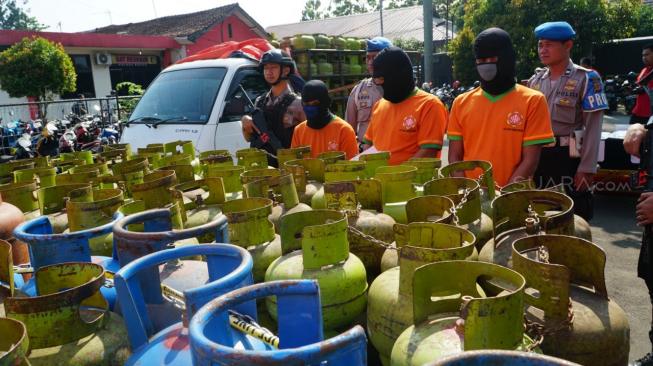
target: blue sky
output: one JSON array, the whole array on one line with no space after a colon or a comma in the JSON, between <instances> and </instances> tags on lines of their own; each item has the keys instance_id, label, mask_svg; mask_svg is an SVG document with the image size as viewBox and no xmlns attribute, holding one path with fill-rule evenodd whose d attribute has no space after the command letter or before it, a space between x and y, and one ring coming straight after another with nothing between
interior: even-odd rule
<instances>
[{"instance_id":1,"label":"blue sky","mask_svg":"<svg viewBox=\"0 0 653 366\"><path fill-rule=\"evenodd\" d=\"M53 31L74 32L88 30L112 24L119 24L149 20L156 17L180 14L204 10L236 2L231 0L106 0L28 0L28 6L30 14L49 27L46 31ZM239 0L239 5L264 27L272 25L298 22L301 18L301 12L304 6L305 0Z\"/></svg>"}]
</instances>

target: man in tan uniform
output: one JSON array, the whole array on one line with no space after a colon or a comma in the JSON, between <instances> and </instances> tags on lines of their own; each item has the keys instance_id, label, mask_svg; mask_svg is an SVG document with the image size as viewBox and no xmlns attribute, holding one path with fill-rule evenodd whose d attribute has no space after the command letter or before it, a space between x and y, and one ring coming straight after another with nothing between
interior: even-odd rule
<instances>
[{"instance_id":1,"label":"man in tan uniform","mask_svg":"<svg viewBox=\"0 0 653 366\"><path fill-rule=\"evenodd\" d=\"M383 88L374 84L372 78L366 78L359 82L352 90L348 99L345 118L352 126L354 130L357 134L358 140L362 142L370 120L372 107L375 103L383 97ZM385 48L392 46L392 42L383 37L376 37L367 41L366 65L369 75L373 74L373 67L372 63L377 54Z\"/></svg>"},{"instance_id":2,"label":"man in tan uniform","mask_svg":"<svg viewBox=\"0 0 653 366\"><path fill-rule=\"evenodd\" d=\"M528 82L528 86L542 92L547 100L556 142L542 148L540 160L534 179L539 188L544 188L564 184L566 192L574 200L575 213L590 221L593 215L593 199L591 188L593 177L597 170L597 162L602 126L603 110L607 109L607 102L600 77L595 71L583 68L573 63L570 58L575 32L567 22L548 22L535 28L535 34L538 39L538 52L541 62L547 67L537 70Z\"/></svg>"}]
</instances>

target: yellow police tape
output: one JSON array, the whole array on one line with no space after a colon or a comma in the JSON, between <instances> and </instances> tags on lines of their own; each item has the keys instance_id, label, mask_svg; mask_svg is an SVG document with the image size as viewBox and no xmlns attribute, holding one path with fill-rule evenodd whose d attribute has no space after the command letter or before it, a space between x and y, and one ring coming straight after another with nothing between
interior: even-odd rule
<instances>
[{"instance_id":1,"label":"yellow police tape","mask_svg":"<svg viewBox=\"0 0 653 366\"><path fill-rule=\"evenodd\" d=\"M230 310L229 313L229 322L232 327L261 341L276 348L279 346L279 338L270 331L262 327L249 317ZM185 310L185 301L183 293L164 284L161 285L162 296L176 307L182 310Z\"/></svg>"}]
</instances>

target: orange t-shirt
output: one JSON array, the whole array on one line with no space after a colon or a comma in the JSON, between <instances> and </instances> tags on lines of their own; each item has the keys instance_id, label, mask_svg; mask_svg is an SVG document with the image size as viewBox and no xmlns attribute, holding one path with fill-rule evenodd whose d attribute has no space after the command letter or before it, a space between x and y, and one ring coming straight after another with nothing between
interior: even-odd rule
<instances>
[{"instance_id":1,"label":"orange t-shirt","mask_svg":"<svg viewBox=\"0 0 653 366\"><path fill-rule=\"evenodd\" d=\"M515 88L499 96L490 96L479 87L456 98L451 109L447 132L450 141L462 140L464 149L463 160L485 160L492 163L495 182L500 186L506 185L511 177L514 171L521 161L523 147L554 142L549 112L545 96L541 93L521 85L516 85ZM474 172L465 172L469 178L476 178L478 174Z\"/></svg>"},{"instance_id":2,"label":"orange t-shirt","mask_svg":"<svg viewBox=\"0 0 653 366\"><path fill-rule=\"evenodd\" d=\"M292 148L302 146L311 146L311 154L314 159L321 153L328 151L344 151L348 160L358 154L358 145L355 133L351 125L335 115L334 117L326 126L321 129L315 129L311 128L307 125L307 121L301 122L294 130L291 145Z\"/></svg>"},{"instance_id":3,"label":"orange t-shirt","mask_svg":"<svg viewBox=\"0 0 653 366\"><path fill-rule=\"evenodd\" d=\"M373 107L370 123L365 135L364 141L375 146L380 151L390 151L389 164L394 165L402 163L415 155L420 148L430 148L441 149L447 122L447 112L445 107L439 99L433 95L417 89L415 93L402 102L395 104L381 98Z\"/></svg>"}]
</instances>

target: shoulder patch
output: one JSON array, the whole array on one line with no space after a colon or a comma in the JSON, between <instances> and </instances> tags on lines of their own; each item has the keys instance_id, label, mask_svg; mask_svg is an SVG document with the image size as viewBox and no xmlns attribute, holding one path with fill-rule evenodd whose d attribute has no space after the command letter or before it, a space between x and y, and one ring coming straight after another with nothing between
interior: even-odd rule
<instances>
[{"instance_id":1,"label":"shoulder patch","mask_svg":"<svg viewBox=\"0 0 653 366\"><path fill-rule=\"evenodd\" d=\"M600 76L594 70L587 70L586 88L582 104L583 111L589 112L607 109L608 107L607 99L603 90L603 85Z\"/></svg>"}]
</instances>

